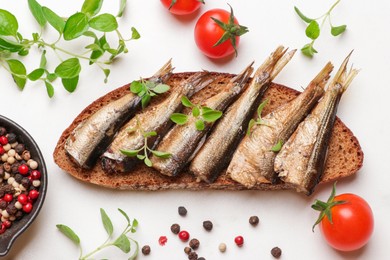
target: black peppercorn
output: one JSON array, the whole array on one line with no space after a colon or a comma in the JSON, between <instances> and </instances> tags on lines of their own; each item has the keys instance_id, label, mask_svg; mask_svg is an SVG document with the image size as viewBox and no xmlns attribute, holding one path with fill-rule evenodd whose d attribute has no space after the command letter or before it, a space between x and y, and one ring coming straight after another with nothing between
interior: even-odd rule
<instances>
[{"instance_id":1,"label":"black peppercorn","mask_svg":"<svg viewBox=\"0 0 390 260\"><path fill-rule=\"evenodd\" d=\"M16 142L17 141L16 134L12 133L9 133L7 136L8 142L11 144Z\"/></svg>"},{"instance_id":2,"label":"black peppercorn","mask_svg":"<svg viewBox=\"0 0 390 260\"><path fill-rule=\"evenodd\" d=\"M204 221L203 224L204 229L208 231L211 231L213 227L213 223L211 221L207 220L208 221Z\"/></svg>"},{"instance_id":3,"label":"black peppercorn","mask_svg":"<svg viewBox=\"0 0 390 260\"><path fill-rule=\"evenodd\" d=\"M191 252L193 250L189 247L185 247L184 250L184 251L188 256Z\"/></svg>"},{"instance_id":4,"label":"black peppercorn","mask_svg":"<svg viewBox=\"0 0 390 260\"><path fill-rule=\"evenodd\" d=\"M25 151L25 147L24 144L18 144L18 146L17 144L15 148L14 148L16 153L20 154L18 155L23 155L21 154Z\"/></svg>"},{"instance_id":5,"label":"black peppercorn","mask_svg":"<svg viewBox=\"0 0 390 260\"><path fill-rule=\"evenodd\" d=\"M187 209L185 207L181 206L179 207L178 208L178 212L180 216L186 216L187 212Z\"/></svg>"},{"instance_id":6,"label":"black peppercorn","mask_svg":"<svg viewBox=\"0 0 390 260\"><path fill-rule=\"evenodd\" d=\"M146 245L142 247L142 251L141 249L143 255L149 255L151 251L151 250L150 246Z\"/></svg>"},{"instance_id":7,"label":"black peppercorn","mask_svg":"<svg viewBox=\"0 0 390 260\"><path fill-rule=\"evenodd\" d=\"M249 223L253 226L254 226L258 225L259 221L259 220L258 216L251 216L249 219Z\"/></svg>"},{"instance_id":8,"label":"black peppercorn","mask_svg":"<svg viewBox=\"0 0 390 260\"><path fill-rule=\"evenodd\" d=\"M194 250L198 249L200 244L199 240L194 238L195 239L191 239L189 243L189 246Z\"/></svg>"},{"instance_id":9,"label":"black peppercorn","mask_svg":"<svg viewBox=\"0 0 390 260\"><path fill-rule=\"evenodd\" d=\"M22 186L26 188L27 190L31 185L31 180L29 178L25 177L23 177L21 181Z\"/></svg>"},{"instance_id":10,"label":"black peppercorn","mask_svg":"<svg viewBox=\"0 0 390 260\"><path fill-rule=\"evenodd\" d=\"M21 165L17 162L16 162L12 164L11 167L11 173L14 174L18 173L18 167ZM18 183L20 181L19 179Z\"/></svg>"},{"instance_id":11,"label":"black peppercorn","mask_svg":"<svg viewBox=\"0 0 390 260\"><path fill-rule=\"evenodd\" d=\"M0 200L0 209L4 210L7 206L7 202L3 200Z\"/></svg>"},{"instance_id":12,"label":"black peppercorn","mask_svg":"<svg viewBox=\"0 0 390 260\"><path fill-rule=\"evenodd\" d=\"M180 232L180 225L178 224L172 224L171 229L172 233L177 234Z\"/></svg>"},{"instance_id":13,"label":"black peppercorn","mask_svg":"<svg viewBox=\"0 0 390 260\"><path fill-rule=\"evenodd\" d=\"M2 136L6 135L7 131L4 127L0 127L0 136Z\"/></svg>"},{"instance_id":14,"label":"black peppercorn","mask_svg":"<svg viewBox=\"0 0 390 260\"><path fill-rule=\"evenodd\" d=\"M6 211L11 215L15 215L18 210L15 206L15 204L16 203L12 202L6 207Z\"/></svg>"},{"instance_id":15,"label":"black peppercorn","mask_svg":"<svg viewBox=\"0 0 390 260\"><path fill-rule=\"evenodd\" d=\"M198 258L198 257L197 253L192 251L192 252L189 253L188 258L190 260L197 260Z\"/></svg>"},{"instance_id":16,"label":"black peppercorn","mask_svg":"<svg viewBox=\"0 0 390 260\"><path fill-rule=\"evenodd\" d=\"M14 178L16 182L21 183L21 182L23 178L24 177L20 174L18 173L14 175Z\"/></svg>"},{"instance_id":17,"label":"black peppercorn","mask_svg":"<svg viewBox=\"0 0 390 260\"><path fill-rule=\"evenodd\" d=\"M282 252L280 248L278 247L274 247L273 249L272 247L271 253L274 258L279 258L281 256Z\"/></svg>"}]
</instances>

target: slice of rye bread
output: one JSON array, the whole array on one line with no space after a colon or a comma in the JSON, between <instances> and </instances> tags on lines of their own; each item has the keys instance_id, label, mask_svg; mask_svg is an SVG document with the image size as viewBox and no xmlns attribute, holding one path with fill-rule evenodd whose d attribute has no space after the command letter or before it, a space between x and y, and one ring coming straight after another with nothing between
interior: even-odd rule
<instances>
[{"instance_id":1,"label":"slice of rye bread","mask_svg":"<svg viewBox=\"0 0 390 260\"><path fill-rule=\"evenodd\" d=\"M59 140L53 154L55 163L62 169L76 178L83 181L101 186L115 189L134 190L146 190L150 191L172 189L178 189L201 190L205 189L226 190L244 190L248 188L232 180L223 172L215 182L210 184L197 181L195 177L185 170L177 177L168 177L160 174L155 170L140 163L133 171L126 174L108 174L103 171L100 165L100 161L90 170L83 169L75 164L67 154L64 148L65 141L76 126L91 115L101 107L129 92L129 83L103 96L95 101L87 107L77 116L69 127L64 131ZM321 182L328 182L337 180L355 174L362 166L364 156L358 141L349 128L348 129L338 117L335 123L329 147L326 169L322 178ZM300 93L295 90L272 82L263 98L269 101L262 113L266 114L280 105L292 99ZM211 72L211 76L216 79L213 83L196 94L192 98L193 102L197 103L219 92L231 78L236 76L232 74ZM195 72L174 73L167 83L171 86L171 90L164 95L155 98L150 105L145 109L151 109L154 105L171 92L175 90L181 81L186 79ZM266 183L255 185L252 189L257 190L268 190L287 189L292 188L283 183L273 185Z\"/></svg>"}]
</instances>

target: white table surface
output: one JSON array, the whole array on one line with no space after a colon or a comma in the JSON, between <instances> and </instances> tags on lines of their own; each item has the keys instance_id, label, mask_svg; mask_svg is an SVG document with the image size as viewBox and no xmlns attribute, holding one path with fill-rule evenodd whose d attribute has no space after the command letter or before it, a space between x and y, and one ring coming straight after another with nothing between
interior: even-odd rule
<instances>
[{"instance_id":1,"label":"white table surface","mask_svg":"<svg viewBox=\"0 0 390 260\"><path fill-rule=\"evenodd\" d=\"M193 28L198 17L208 9L217 8L229 9L226 1L208 1L201 11L187 18L175 17L163 9L160 1L149 1L133 0L128 2L126 13L120 24L121 31L129 36L125 29L135 26L142 35L141 39L128 44L129 52L111 67L112 71L108 83L104 85L101 71L84 63L79 86L75 93L69 94L62 87L58 80L55 84L55 98L49 99L41 83L28 83L24 91L20 92L4 69L0 69L1 89L0 113L16 121L29 131L39 145L46 160L49 176L47 197L39 216L30 228L17 239L8 255L3 259L78 259L78 249L56 229L56 224L63 223L73 228L81 238L85 251L89 251L105 240L106 234L100 222L99 208L104 208L112 218L117 234L125 223L116 208L121 208L141 223L134 237L142 245L149 244L153 252L147 257L140 255L139 259L186 259L183 249L185 245L170 232L170 225L176 222L202 242L198 254L208 259L272 259L270 253L271 247L278 246L283 250L282 259L385 259L388 254L390 203L389 137L390 127L388 112L390 62L389 1L359 1L343 0L335 9L332 15L334 24L348 24L347 32L339 38L332 38L327 22L315 45L319 53L312 59L308 59L299 52L274 81L298 89L304 87L329 59L338 67L346 55L353 49L352 63L361 71L343 97L337 114L357 136L365 154L364 166L356 176L339 182L338 193L350 192L358 194L369 202L375 215L375 229L369 244L356 252L344 253L333 250L322 239L318 228L314 234L311 227L318 214L309 208L315 198L327 199L332 185L321 185L312 197L308 197L288 191L263 192L259 191L228 192L218 191L174 191L152 192L120 191L106 189L80 182L61 170L53 161L52 154L57 141L62 132L85 107L100 96L135 79L152 75L163 63L172 57L176 72L206 70L236 73L254 59L257 67L279 43L292 48L299 48L309 41L304 34L304 25L293 10L295 4L308 15L318 16L325 12L334 1L282 0L273 1L229 0L240 23L249 27L250 32L242 37L238 58L221 61L214 61L207 58L198 51L193 40ZM9 1L1 0L0 7L16 13L23 36L35 31L39 28L28 10L27 1ZM70 0L64 1L39 0L41 4L49 7L63 16L68 16L80 8L83 1ZM99 258L128 259L118 249L108 249L95 257ZM29 72L40 60L37 51L32 51L32 56L25 59ZM116 13L119 1L105 1L103 11ZM214 230L209 234L202 229L202 222L207 219L213 220ZM261 222L255 229L248 224L248 218L252 215L258 215ZM233 240L236 235L244 236L246 244L241 248L236 247ZM185 205L189 213L184 219L177 214L177 206ZM159 235L168 236L168 243L163 247L158 244ZM223 255L218 250L219 242L226 242L228 249ZM81 39L70 48L83 47L85 43ZM48 58L50 66L57 62L53 56ZM56 33L49 28L49 35Z\"/></svg>"}]
</instances>

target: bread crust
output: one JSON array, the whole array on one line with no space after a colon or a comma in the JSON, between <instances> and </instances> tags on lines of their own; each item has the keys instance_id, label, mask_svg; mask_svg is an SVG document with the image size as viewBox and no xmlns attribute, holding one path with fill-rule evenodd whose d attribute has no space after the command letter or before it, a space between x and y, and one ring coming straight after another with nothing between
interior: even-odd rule
<instances>
[{"instance_id":1,"label":"bread crust","mask_svg":"<svg viewBox=\"0 0 390 260\"><path fill-rule=\"evenodd\" d=\"M92 169L86 170L76 165L67 154L64 148L65 142L68 137L77 125L91 115L101 107L108 103L121 97L129 92L129 83L106 94L95 101L85 108L74 120L69 127L64 130L58 141L53 154L55 163L63 170L77 179L86 182L113 189L132 190L143 190L150 191L174 189L201 190L207 189L222 190L248 190L244 186L232 180L223 172L215 182L210 184L203 182L197 181L195 177L185 170L176 177L170 177L160 174L155 170L140 163L132 172L125 174L108 174L103 171L100 165L100 160ZM337 117L334 127L329 146L328 157L324 173L322 177L321 183L333 181L353 175L362 167L363 163L364 155L358 140L347 126ZM299 91L287 87L276 83L272 83L262 99L269 99L269 101L263 112L266 114L278 106L292 99L298 95ZM212 76L216 79L212 84L198 93L193 98L193 102L199 102L217 93L234 75L233 74L212 72ZM172 75L168 82L171 87L171 91L175 91L178 83L192 75L195 72L186 72L182 73L176 73ZM261 183L250 189L255 190L271 190L290 189L289 185L282 183L272 185L267 183ZM155 99L150 106L164 98L164 95Z\"/></svg>"}]
</instances>

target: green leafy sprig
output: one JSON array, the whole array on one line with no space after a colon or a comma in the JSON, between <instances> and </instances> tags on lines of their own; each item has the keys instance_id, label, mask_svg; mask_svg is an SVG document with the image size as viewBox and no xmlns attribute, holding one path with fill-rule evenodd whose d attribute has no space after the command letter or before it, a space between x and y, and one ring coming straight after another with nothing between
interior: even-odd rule
<instances>
[{"instance_id":1,"label":"green leafy sprig","mask_svg":"<svg viewBox=\"0 0 390 260\"><path fill-rule=\"evenodd\" d=\"M331 13L336 6L338 5L341 0L337 0L326 13L319 17L314 19L310 18L306 16L294 5L294 9L297 14L302 20L308 24L305 31L306 36L311 39L311 42L307 44L302 47L301 52L305 55L309 57L313 57L315 53L318 53L314 47L314 43L316 39L320 36L321 28L327 19L328 20L331 28L331 34L336 37L344 33L347 27L346 25L334 26L331 21ZM322 18L321 27L318 22Z\"/></svg>"},{"instance_id":2,"label":"green leafy sprig","mask_svg":"<svg viewBox=\"0 0 390 260\"><path fill-rule=\"evenodd\" d=\"M69 92L74 92L78 84L81 67L80 60L88 60L90 65L95 64L103 71L105 77L104 82L106 82L111 70L106 67L114 61L116 57L123 53L128 53L126 42L140 38L138 31L134 28L131 28L132 34L130 39L124 39L118 28L118 18L122 16L126 5L126 0L121 0L119 10L116 16L107 13L99 14L104 0L85 0L80 11L79 11L67 18L63 18L46 6L42 6L35 0L28 0L28 6L33 16L40 26L42 32L36 32L32 33L32 39L24 38L19 31L19 25L16 17L11 13L6 10L0 9L0 65L11 74L16 84L22 91L26 84L27 80L34 81L40 80L44 83L48 96L53 98L54 92L54 88L52 84L57 78L61 78L63 87ZM58 46L61 40L72 41L82 36L92 38L92 43L87 45L82 53L74 53ZM41 58L39 67L28 73L25 65L18 56L28 56L30 49L35 45L41 53ZM58 32L59 38L54 42L48 42L44 39L42 34L47 23ZM50 72L47 68L46 54L47 50L53 51L58 58L60 62L55 68L54 72ZM111 47L106 38L107 33L116 33L118 40L116 47ZM110 56L104 60L104 56Z\"/></svg>"},{"instance_id":3,"label":"green leafy sprig","mask_svg":"<svg viewBox=\"0 0 390 260\"><path fill-rule=\"evenodd\" d=\"M120 150L122 154L123 154L130 157L135 157L138 159L143 161L148 167L152 167L153 165L149 157L149 153L151 153L155 156L161 158L168 158L172 155L170 153L154 150L149 147L148 146L148 138L153 137L158 135L155 131L147 132L143 129L139 121L137 121L137 128L132 129L128 129L129 133L137 131L140 131L144 138L144 146L136 150L122 149Z\"/></svg>"},{"instance_id":4,"label":"green leafy sprig","mask_svg":"<svg viewBox=\"0 0 390 260\"><path fill-rule=\"evenodd\" d=\"M113 238L114 228L111 220L102 207L100 210L101 219L104 227L108 235L108 237L104 243L103 243L94 250L84 255L83 254L83 250L81 246L81 241L78 235L69 227L65 225L61 224L57 224L56 226L61 233L62 233L78 246L80 250L79 260L83 260L90 259L91 256L100 251L108 247L114 246L118 248L127 254L131 252L131 243L135 243L135 249L132 255L128 258L129 260L136 259L139 250L139 246L137 241L129 237L128 233L135 233L138 226L138 222L135 218L132 222L128 215L122 210L118 208L118 211L123 215L127 222L127 224L125 228L117 238Z\"/></svg>"},{"instance_id":5,"label":"green leafy sprig","mask_svg":"<svg viewBox=\"0 0 390 260\"><path fill-rule=\"evenodd\" d=\"M196 129L202 132L205 128L205 122L210 123L214 122L219 119L222 115L223 113L220 111L212 109L208 107L194 104L185 96L183 96L181 100L182 104L186 107L188 107L192 109L192 116L197 119L195 122ZM173 113L170 118L173 122L179 125L183 125L187 123L189 119L189 116L185 114L179 113Z\"/></svg>"},{"instance_id":6,"label":"green leafy sprig","mask_svg":"<svg viewBox=\"0 0 390 260\"><path fill-rule=\"evenodd\" d=\"M281 149L283 145L283 141L282 140L278 140L278 141L273 147L272 146L270 150L273 152L279 152Z\"/></svg>"},{"instance_id":7,"label":"green leafy sprig","mask_svg":"<svg viewBox=\"0 0 390 260\"><path fill-rule=\"evenodd\" d=\"M254 125L267 125L265 121L263 120L261 115L264 108L267 105L268 101L269 100L265 100L258 106L257 111L257 118L255 119L251 119L248 125L247 131L247 135L250 136L251 132L251 128L252 129Z\"/></svg>"},{"instance_id":8,"label":"green leafy sprig","mask_svg":"<svg viewBox=\"0 0 390 260\"><path fill-rule=\"evenodd\" d=\"M152 81L142 79L138 81L133 81L130 86L130 89L132 93L136 94L140 97L141 97L142 108L145 108L149 103L152 97L166 92L170 89L169 85L164 84L160 83L156 83Z\"/></svg>"}]
</instances>

